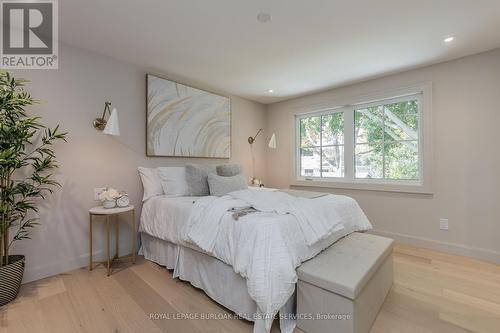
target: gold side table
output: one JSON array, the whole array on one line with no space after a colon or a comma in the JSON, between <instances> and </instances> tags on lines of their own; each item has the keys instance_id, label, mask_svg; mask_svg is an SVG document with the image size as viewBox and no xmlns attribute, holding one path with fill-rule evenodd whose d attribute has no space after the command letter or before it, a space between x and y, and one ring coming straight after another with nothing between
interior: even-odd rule
<instances>
[{"instance_id":1,"label":"gold side table","mask_svg":"<svg viewBox=\"0 0 500 333\"><path fill-rule=\"evenodd\" d=\"M115 208L107 209L100 206L89 209L89 268L90 272L94 268L94 264L103 264L107 269L107 276L110 276L111 272L111 267L114 260L123 259L132 259L132 262L135 263L136 255L136 236L135 209L133 205L121 208ZM107 259L103 261L95 262L93 260L92 237L93 233L92 231L94 216L105 216L106 232L106 245ZM132 231L132 253L129 255L121 257L119 255L119 220L116 216L124 213L129 213L131 217ZM110 217L114 217L115 221L115 229L116 245L115 254L111 259L110 250Z\"/></svg>"}]
</instances>

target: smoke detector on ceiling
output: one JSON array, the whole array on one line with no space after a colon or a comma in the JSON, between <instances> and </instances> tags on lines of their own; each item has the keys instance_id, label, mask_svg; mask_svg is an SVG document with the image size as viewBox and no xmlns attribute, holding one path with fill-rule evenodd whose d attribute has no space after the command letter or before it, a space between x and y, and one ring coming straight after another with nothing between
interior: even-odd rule
<instances>
[{"instance_id":1,"label":"smoke detector on ceiling","mask_svg":"<svg viewBox=\"0 0 500 333\"><path fill-rule=\"evenodd\" d=\"M257 16L257 20L262 23L266 23L270 21L271 19L271 15L268 13L264 12L260 12Z\"/></svg>"}]
</instances>

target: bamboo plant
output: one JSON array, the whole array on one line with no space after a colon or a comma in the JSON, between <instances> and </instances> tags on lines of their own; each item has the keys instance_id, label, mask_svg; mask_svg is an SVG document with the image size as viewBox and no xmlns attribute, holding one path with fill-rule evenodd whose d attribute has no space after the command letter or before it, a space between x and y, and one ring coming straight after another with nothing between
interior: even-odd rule
<instances>
[{"instance_id":1,"label":"bamboo plant","mask_svg":"<svg viewBox=\"0 0 500 333\"><path fill-rule=\"evenodd\" d=\"M66 134L59 130L59 125L52 129L41 124L40 117L31 116L26 113L25 108L37 102L24 90L24 85L27 81L13 78L8 72L0 72L0 218L0 266L9 264L9 249L16 240L29 239L31 229L39 223L35 213L38 211L37 200L44 199L47 194L52 193L53 186L60 186L58 182L54 180L51 170L58 167L52 146L55 141L62 140L66 141Z\"/></svg>"}]
</instances>

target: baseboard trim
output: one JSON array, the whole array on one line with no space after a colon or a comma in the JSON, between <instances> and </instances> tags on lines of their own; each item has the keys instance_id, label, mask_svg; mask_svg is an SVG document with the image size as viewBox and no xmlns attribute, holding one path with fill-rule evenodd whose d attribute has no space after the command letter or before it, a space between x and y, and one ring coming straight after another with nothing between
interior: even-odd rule
<instances>
[{"instance_id":1,"label":"baseboard trim","mask_svg":"<svg viewBox=\"0 0 500 333\"><path fill-rule=\"evenodd\" d=\"M492 250L453 243L440 241L382 230L374 229L369 232L371 233L391 238L399 242L411 245L449 253L459 255L470 257L477 259L500 264L500 253ZM26 269L22 283L26 283L55 275L61 273L84 267L88 265L88 253L71 259L62 260L58 262L54 262L47 265ZM94 252L94 257L98 258L103 255L103 250Z\"/></svg>"},{"instance_id":2,"label":"baseboard trim","mask_svg":"<svg viewBox=\"0 0 500 333\"><path fill-rule=\"evenodd\" d=\"M25 270L22 282L23 284L55 275L66 272L83 267L88 266L89 256L88 254L83 254L81 255L70 259L66 259L51 263L47 265L28 268ZM104 251L100 250L93 253L94 258L99 258L103 255Z\"/></svg>"},{"instance_id":3,"label":"baseboard trim","mask_svg":"<svg viewBox=\"0 0 500 333\"><path fill-rule=\"evenodd\" d=\"M445 252L458 255L470 257L481 260L491 262L496 264L500 264L500 252L498 252L482 248L475 247L454 243L439 241L431 239L408 235L382 230L375 229L371 231L371 233L391 238L399 242L415 246L427 248L433 250Z\"/></svg>"}]
</instances>

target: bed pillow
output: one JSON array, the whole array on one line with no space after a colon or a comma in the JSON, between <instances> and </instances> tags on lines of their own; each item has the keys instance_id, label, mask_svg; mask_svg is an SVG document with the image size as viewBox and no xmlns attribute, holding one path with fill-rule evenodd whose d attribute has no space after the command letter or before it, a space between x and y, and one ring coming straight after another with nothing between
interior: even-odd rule
<instances>
[{"instance_id":1,"label":"bed pillow","mask_svg":"<svg viewBox=\"0 0 500 333\"><path fill-rule=\"evenodd\" d=\"M163 189L164 194L170 196L185 196L189 195L188 186L186 180L186 169L183 167L158 167L158 174L161 180L161 185Z\"/></svg>"},{"instance_id":2,"label":"bed pillow","mask_svg":"<svg viewBox=\"0 0 500 333\"><path fill-rule=\"evenodd\" d=\"M138 171L143 185L143 192L144 192L142 201L144 201L154 196L162 195L164 192L161 184L161 180L159 176L156 168L138 167Z\"/></svg>"},{"instance_id":3,"label":"bed pillow","mask_svg":"<svg viewBox=\"0 0 500 333\"><path fill-rule=\"evenodd\" d=\"M188 164L186 167L186 179L188 187L188 191L191 196L208 196L210 193L208 183L208 175L216 172L215 167L213 166L206 166L202 165Z\"/></svg>"},{"instance_id":4,"label":"bed pillow","mask_svg":"<svg viewBox=\"0 0 500 333\"><path fill-rule=\"evenodd\" d=\"M217 196L221 196L225 195L230 192L247 189L248 187L245 177L241 174L235 176L229 177L221 176L214 174L208 174L208 180L210 192L210 195Z\"/></svg>"},{"instance_id":5,"label":"bed pillow","mask_svg":"<svg viewBox=\"0 0 500 333\"><path fill-rule=\"evenodd\" d=\"M242 166L239 164L224 164L222 165L218 165L216 168L217 175L221 176L230 177L242 174Z\"/></svg>"}]
</instances>

